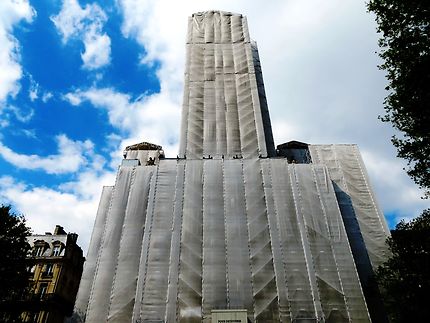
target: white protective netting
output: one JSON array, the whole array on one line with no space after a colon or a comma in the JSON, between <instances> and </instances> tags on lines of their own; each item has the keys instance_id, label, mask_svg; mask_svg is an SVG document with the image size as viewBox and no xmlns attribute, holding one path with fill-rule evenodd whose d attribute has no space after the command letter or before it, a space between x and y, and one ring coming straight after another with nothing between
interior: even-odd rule
<instances>
[{"instance_id":1,"label":"white protective netting","mask_svg":"<svg viewBox=\"0 0 430 323\"><path fill-rule=\"evenodd\" d=\"M180 154L189 158L198 158L212 156L241 156L245 157L274 155L274 146L257 49L255 44L251 43L245 16L223 12L207 12L199 14L194 14L189 20L189 30L187 40L187 49Z\"/></svg>"},{"instance_id":2,"label":"white protective netting","mask_svg":"<svg viewBox=\"0 0 430 323\"><path fill-rule=\"evenodd\" d=\"M111 199L97 261L86 317L86 322L98 322L102 319L111 322L163 322L210 322L212 309L246 309L250 322L291 322L324 320L328 322L369 322L369 317L334 190L326 166L309 164L291 165L284 159L254 159L160 160L158 166L121 167Z\"/></svg>"},{"instance_id":3,"label":"white protective netting","mask_svg":"<svg viewBox=\"0 0 430 323\"><path fill-rule=\"evenodd\" d=\"M119 168L114 187L106 187L103 191L75 308L75 320L89 322L212 322L212 310L234 309L246 310L249 322L371 322L368 308L366 279L385 256L385 239L388 233L384 218L377 206L358 149L352 145L327 145L309 146L313 164L289 164L286 158L274 158L274 147L257 48L250 40L245 17L235 14L212 11L193 15L189 20L183 113L179 158L164 160L161 147L147 143L135 145L124 153L127 161ZM376 306L377 300L369 298L371 306Z\"/></svg>"}]
</instances>

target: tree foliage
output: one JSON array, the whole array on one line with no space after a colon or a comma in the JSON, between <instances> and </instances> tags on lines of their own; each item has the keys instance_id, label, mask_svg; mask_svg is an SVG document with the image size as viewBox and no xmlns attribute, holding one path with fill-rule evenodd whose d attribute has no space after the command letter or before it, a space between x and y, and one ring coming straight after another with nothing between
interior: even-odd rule
<instances>
[{"instance_id":1,"label":"tree foliage","mask_svg":"<svg viewBox=\"0 0 430 323\"><path fill-rule=\"evenodd\" d=\"M382 117L382 121L391 122L393 126L401 132L401 136L393 136L392 141L398 152L398 157L408 160L408 167L407 172L418 185L425 190L425 197L430 197L430 0L371 0L368 4L368 10L376 14L376 19L381 37L378 43L381 49L380 56L385 62L379 67L386 71L389 83L386 88L389 92L384 102L386 114Z\"/></svg>"},{"instance_id":2,"label":"tree foliage","mask_svg":"<svg viewBox=\"0 0 430 323\"><path fill-rule=\"evenodd\" d=\"M430 289L430 209L427 209L418 217L409 222L401 221L392 232L392 236L388 240L388 244L392 254L389 260L377 270L376 277L381 288L390 318L390 322L428 322L430 315L430 308L428 304L428 300Z\"/></svg>"},{"instance_id":3,"label":"tree foliage","mask_svg":"<svg viewBox=\"0 0 430 323\"><path fill-rule=\"evenodd\" d=\"M27 242L27 236L30 235L30 230L26 225L25 218L21 215L17 215L12 212L10 206L0 206L0 301L2 301L19 296L28 285L28 274L27 270L28 262L26 259L30 246Z\"/></svg>"}]
</instances>

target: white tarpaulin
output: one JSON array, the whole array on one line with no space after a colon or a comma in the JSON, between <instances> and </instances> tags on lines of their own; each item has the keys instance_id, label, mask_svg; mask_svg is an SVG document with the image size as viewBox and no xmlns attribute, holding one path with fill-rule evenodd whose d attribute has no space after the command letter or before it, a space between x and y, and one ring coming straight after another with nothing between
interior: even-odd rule
<instances>
[{"instance_id":1,"label":"white tarpaulin","mask_svg":"<svg viewBox=\"0 0 430 323\"><path fill-rule=\"evenodd\" d=\"M366 280L385 257L384 241L388 234L384 218L378 208L358 151L354 145L308 146L302 143L283 144L285 154L276 157L256 44L250 41L245 16L224 12L212 11L193 15L189 20L182 126L179 157L174 159L164 158L161 147L147 143L135 145L124 153L125 161L119 169L115 185L104 189L99 207L75 310L74 320L88 322L212 322L219 317L247 316L249 322L370 322L373 313L368 304L377 304L366 293ZM291 156L305 156L303 163L291 163Z\"/></svg>"}]
</instances>

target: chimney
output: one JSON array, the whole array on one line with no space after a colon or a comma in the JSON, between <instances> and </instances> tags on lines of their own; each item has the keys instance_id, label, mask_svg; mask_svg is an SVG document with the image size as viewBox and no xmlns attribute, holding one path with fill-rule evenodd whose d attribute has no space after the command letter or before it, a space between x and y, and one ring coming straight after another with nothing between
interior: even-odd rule
<instances>
[{"instance_id":1,"label":"chimney","mask_svg":"<svg viewBox=\"0 0 430 323\"><path fill-rule=\"evenodd\" d=\"M64 230L64 228L62 226L58 225L57 224L54 230L54 235L63 235L67 234Z\"/></svg>"}]
</instances>

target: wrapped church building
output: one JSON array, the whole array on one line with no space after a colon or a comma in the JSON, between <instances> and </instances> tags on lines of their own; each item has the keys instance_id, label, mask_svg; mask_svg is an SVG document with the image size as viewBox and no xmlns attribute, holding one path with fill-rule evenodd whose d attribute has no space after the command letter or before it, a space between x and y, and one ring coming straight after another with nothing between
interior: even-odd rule
<instances>
[{"instance_id":1,"label":"wrapped church building","mask_svg":"<svg viewBox=\"0 0 430 323\"><path fill-rule=\"evenodd\" d=\"M389 233L384 217L377 205L362 159L356 145L313 145L292 141L275 147L273 139L257 47L249 36L246 17L228 12L209 11L194 14L188 19L187 52L179 154L177 158L166 158L161 146L143 142L126 148L123 163L119 168L114 186L103 189L75 307L74 320L82 322L331 322L381 322L385 320L380 299L372 280L374 270L387 256L385 241Z\"/></svg>"}]
</instances>

